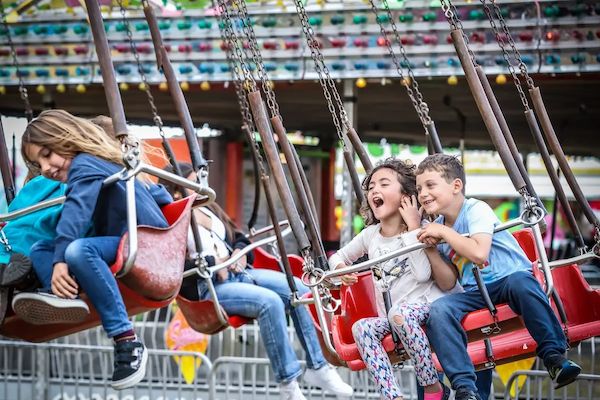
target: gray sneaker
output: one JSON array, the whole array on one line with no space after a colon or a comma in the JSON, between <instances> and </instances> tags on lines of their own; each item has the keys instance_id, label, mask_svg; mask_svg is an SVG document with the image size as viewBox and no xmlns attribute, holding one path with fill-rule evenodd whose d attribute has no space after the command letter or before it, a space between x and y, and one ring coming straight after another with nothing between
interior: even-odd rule
<instances>
[{"instance_id":1,"label":"gray sneaker","mask_svg":"<svg viewBox=\"0 0 600 400\"><path fill-rule=\"evenodd\" d=\"M35 325L58 324L73 324L83 322L89 315L89 307L81 298L69 299L61 298L47 291L39 290L32 293L20 293L14 296L12 303L12 307L15 313L26 322Z\"/></svg>"}]
</instances>

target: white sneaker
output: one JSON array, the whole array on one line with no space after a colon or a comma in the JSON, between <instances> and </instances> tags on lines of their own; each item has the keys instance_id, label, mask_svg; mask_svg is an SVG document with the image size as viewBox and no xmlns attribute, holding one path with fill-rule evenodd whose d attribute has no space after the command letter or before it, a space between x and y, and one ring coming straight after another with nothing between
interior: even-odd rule
<instances>
[{"instance_id":1,"label":"white sneaker","mask_svg":"<svg viewBox=\"0 0 600 400\"><path fill-rule=\"evenodd\" d=\"M292 380L292 381L280 384L280 399L283 400L306 400L306 399L301 390L296 379Z\"/></svg>"},{"instance_id":2,"label":"white sneaker","mask_svg":"<svg viewBox=\"0 0 600 400\"><path fill-rule=\"evenodd\" d=\"M331 365L328 364L317 370L307 369L304 374L304 380L307 384L321 388L323 391L327 391L336 395L344 397L350 397L353 393L353 388L344 382L337 372L337 370Z\"/></svg>"}]
</instances>

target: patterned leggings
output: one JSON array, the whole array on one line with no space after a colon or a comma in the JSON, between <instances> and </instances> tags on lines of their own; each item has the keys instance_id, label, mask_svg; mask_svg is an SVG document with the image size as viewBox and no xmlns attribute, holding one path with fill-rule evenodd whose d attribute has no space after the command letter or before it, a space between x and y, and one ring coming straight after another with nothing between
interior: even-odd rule
<instances>
[{"instance_id":1,"label":"patterned leggings","mask_svg":"<svg viewBox=\"0 0 600 400\"><path fill-rule=\"evenodd\" d=\"M428 339L421 327L426 321L429 315L430 303L411 303L409 304L399 304L389 311L390 320L383 318L365 318L356 322L352 328L352 332L360 354L368 370L379 387L380 393L387 399L391 400L403 396L400 387L393 373L391 363L382 344L383 340L390 332L390 321L401 340L404 347L414 362L418 383L422 386L434 385L438 380L437 371L434 364ZM394 316L399 316L403 319L403 323L399 325L392 321Z\"/></svg>"}]
</instances>

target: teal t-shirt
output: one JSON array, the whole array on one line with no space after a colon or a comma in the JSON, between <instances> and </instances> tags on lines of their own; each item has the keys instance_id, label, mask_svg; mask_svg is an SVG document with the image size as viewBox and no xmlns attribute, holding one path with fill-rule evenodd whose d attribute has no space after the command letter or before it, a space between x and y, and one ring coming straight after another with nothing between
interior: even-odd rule
<instances>
[{"instance_id":1,"label":"teal t-shirt","mask_svg":"<svg viewBox=\"0 0 600 400\"><path fill-rule=\"evenodd\" d=\"M29 255L31 246L38 241L45 239L53 240L56 236L56 228L63 206L57 205L17 218L8 222L3 231L8 241L12 248L12 253L20 253ZM38 176L27 183L18 194L10 205L8 211L10 212L34 205L42 201L47 200L64 195L66 188L65 184L47 179L41 176ZM11 254L6 250L4 246L0 245L0 263L8 263Z\"/></svg>"},{"instance_id":2,"label":"teal t-shirt","mask_svg":"<svg viewBox=\"0 0 600 400\"><path fill-rule=\"evenodd\" d=\"M518 271L531 271L533 266L512 234L506 230L494 234L495 227L501 223L490 206L485 202L475 199L465 199L462 208L452 229L461 234L467 233L471 236L480 233L488 233L493 235L490 253L486 262L480 270L484 283L488 284L499 280ZM445 243L438 245L438 250L445 261L454 264L459 272L459 281L463 288L468 291L478 289L472 271L473 263L453 250L450 245ZM444 217L440 216L435 222L444 224Z\"/></svg>"}]
</instances>

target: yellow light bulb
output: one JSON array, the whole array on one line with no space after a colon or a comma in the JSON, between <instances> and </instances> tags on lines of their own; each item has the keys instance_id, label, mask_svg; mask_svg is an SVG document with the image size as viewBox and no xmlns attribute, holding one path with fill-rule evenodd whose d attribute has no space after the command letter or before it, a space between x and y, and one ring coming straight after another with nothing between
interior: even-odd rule
<instances>
[{"instance_id":1,"label":"yellow light bulb","mask_svg":"<svg viewBox=\"0 0 600 400\"><path fill-rule=\"evenodd\" d=\"M0 95L2 95L6 94L6 87L2 85L1 87L0 85Z\"/></svg>"},{"instance_id":2,"label":"yellow light bulb","mask_svg":"<svg viewBox=\"0 0 600 400\"><path fill-rule=\"evenodd\" d=\"M454 75L453 75L448 78L447 83L450 85L457 85L458 81L458 78Z\"/></svg>"},{"instance_id":3,"label":"yellow light bulb","mask_svg":"<svg viewBox=\"0 0 600 400\"><path fill-rule=\"evenodd\" d=\"M496 78L496 83L499 84L505 84L507 81L507 79L505 75L503 74L499 74Z\"/></svg>"},{"instance_id":4,"label":"yellow light bulb","mask_svg":"<svg viewBox=\"0 0 600 400\"><path fill-rule=\"evenodd\" d=\"M65 85L63 84L58 84L56 87L56 91L59 93L65 93L66 89Z\"/></svg>"},{"instance_id":5,"label":"yellow light bulb","mask_svg":"<svg viewBox=\"0 0 600 400\"><path fill-rule=\"evenodd\" d=\"M168 91L168 86L167 82L161 82L159 85L159 90L162 91Z\"/></svg>"},{"instance_id":6,"label":"yellow light bulb","mask_svg":"<svg viewBox=\"0 0 600 400\"><path fill-rule=\"evenodd\" d=\"M78 84L76 87L76 91L79 93L85 93L86 91L86 86L83 84Z\"/></svg>"},{"instance_id":7,"label":"yellow light bulb","mask_svg":"<svg viewBox=\"0 0 600 400\"><path fill-rule=\"evenodd\" d=\"M145 91L147 86L146 83L142 82L138 85L139 90Z\"/></svg>"},{"instance_id":8,"label":"yellow light bulb","mask_svg":"<svg viewBox=\"0 0 600 400\"><path fill-rule=\"evenodd\" d=\"M129 85L125 82L121 82L119 85L119 89L122 91L127 91L129 89Z\"/></svg>"},{"instance_id":9,"label":"yellow light bulb","mask_svg":"<svg viewBox=\"0 0 600 400\"><path fill-rule=\"evenodd\" d=\"M201 90L206 91L210 90L210 88L211 86L209 82L205 81L203 81L200 86Z\"/></svg>"},{"instance_id":10,"label":"yellow light bulb","mask_svg":"<svg viewBox=\"0 0 600 400\"><path fill-rule=\"evenodd\" d=\"M406 77L402 79L401 84L405 86L409 86L411 83L410 77Z\"/></svg>"},{"instance_id":11,"label":"yellow light bulb","mask_svg":"<svg viewBox=\"0 0 600 400\"><path fill-rule=\"evenodd\" d=\"M46 89L44 85L41 84L36 87L36 89L37 93L42 94L46 93Z\"/></svg>"},{"instance_id":12,"label":"yellow light bulb","mask_svg":"<svg viewBox=\"0 0 600 400\"><path fill-rule=\"evenodd\" d=\"M358 88L362 88L366 87L367 83L365 79L363 78L358 78L356 81L356 85Z\"/></svg>"},{"instance_id":13,"label":"yellow light bulb","mask_svg":"<svg viewBox=\"0 0 600 400\"><path fill-rule=\"evenodd\" d=\"M188 82L184 81L180 83L180 86L183 91L185 91L189 90L190 86L189 86Z\"/></svg>"}]
</instances>

